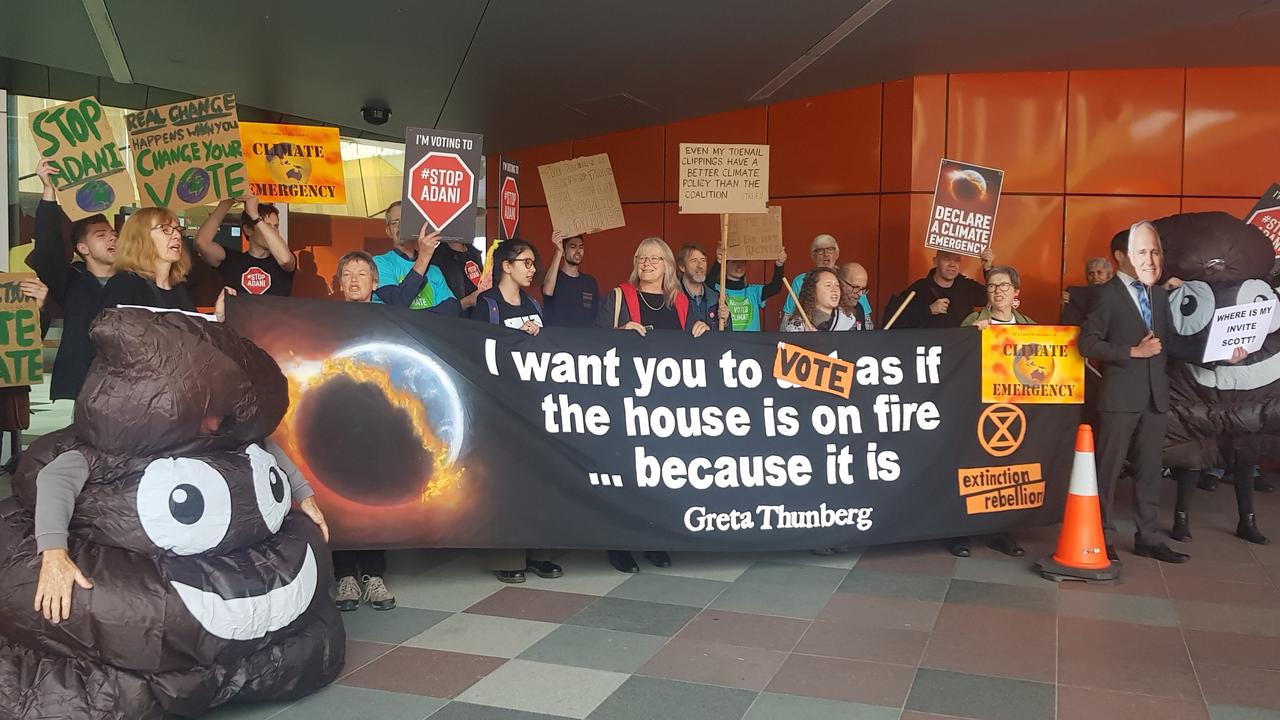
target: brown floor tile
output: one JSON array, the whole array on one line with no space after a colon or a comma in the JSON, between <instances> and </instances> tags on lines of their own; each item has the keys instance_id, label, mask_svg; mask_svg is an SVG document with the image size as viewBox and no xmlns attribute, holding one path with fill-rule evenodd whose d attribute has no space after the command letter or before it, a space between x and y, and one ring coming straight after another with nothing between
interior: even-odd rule
<instances>
[{"instance_id":1,"label":"brown floor tile","mask_svg":"<svg viewBox=\"0 0 1280 720\"><path fill-rule=\"evenodd\" d=\"M931 630L941 607L939 603L873 596L856 593L836 593L815 620L840 624L927 631Z\"/></svg>"},{"instance_id":2,"label":"brown floor tile","mask_svg":"<svg viewBox=\"0 0 1280 720\"><path fill-rule=\"evenodd\" d=\"M1199 700L1178 700L1093 689L1059 686L1057 697L1057 720L1104 720L1128 718L1136 719L1157 718L1161 720L1209 720L1210 716L1204 703Z\"/></svg>"},{"instance_id":3,"label":"brown floor tile","mask_svg":"<svg viewBox=\"0 0 1280 720\"><path fill-rule=\"evenodd\" d=\"M348 639L346 643L345 662L341 675L344 676L356 671L376 659L395 649L395 645L374 642L370 642Z\"/></svg>"},{"instance_id":4,"label":"brown floor tile","mask_svg":"<svg viewBox=\"0 0 1280 720\"><path fill-rule=\"evenodd\" d=\"M766 691L800 695L889 707L902 707L915 675L915 668L895 665L795 654L791 654L768 686Z\"/></svg>"},{"instance_id":5,"label":"brown floor tile","mask_svg":"<svg viewBox=\"0 0 1280 720\"><path fill-rule=\"evenodd\" d=\"M1122 553L1123 563L1118 580L1110 582L1098 582L1090 583L1071 581L1059 582L1059 589L1064 592L1090 592L1133 595L1152 597L1167 597L1167 591L1162 573L1156 561Z\"/></svg>"},{"instance_id":6,"label":"brown floor tile","mask_svg":"<svg viewBox=\"0 0 1280 720\"><path fill-rule=\"evenodd\" d=\"M705 610L696 616L676 635L676 639L715 642L789 652L793 649L811 623L807 620L715 610Z\"/></svg>"},{"instance_id":7,"label":"brown floor tile","mask_svg":"<svg viewBox=\"0 0 1280 720\"><path fill-rule=\"evenodd\" d=\"M1243 666L1276 671L1280 671L1280 638L1232 633L1219 633L1185 629L1184 633L1194 664L1211 663Z\"/></svg>"},{"instance_id":8,"label":"brown floor tile","mask_svg":"<svg viewBox=\"0 0 1280 720\"><path fill-rule=\"evenodd\" d=\"M933 542L875 546L867 548L859 559L855 568L867 570L915 573L949 578L954 574L957 559L948 552L940 542Z\"/></svg>"},{"instance_id":9,"label":"brown floor tile","mask_svg":"<svg viewBox=\"0 0 1280 720\"><path fill-rule=\"evenodd\" d=\"M1103 689L1126 693L1156 696L1191 701L1201 698L1200 689L1190 665L1175 668L1167 666L1156 668L1131 662L1117 662L1101 659L1079 658L1060 658L1058 669L1058 683L1094 689Z\"/></svg>"},{"instance_id":10,"label":"brown floor tile","mask_svg":"<svg viewBox=\"0 0 1280 720\"><path fill-rule=\"evenodd\" d=\"M1168 564L1162 569L1165 576L1172 579L1195 578L1225 582L1271 585L1272 581L1266 571L1266 567L1256 562L1231 562L1197 559L1195 561L1181 564Z\"/></svg>"},{"instance_id":11,"label":"brown floor tile","mask_svg":"<svg viewBox=\"0 0 1280 720\"><path fill-rule=\"evenodd\" d=\"M1169 541L1170 546L1192 556L1191 562L1208 561L1247 563L1254 559L1250 549L1250 544L1234 536L1235 518L1233 512L1230 520L1214 521L1197 528L1193 521L1192 530L1195 535L1194 541L1188 545Z\"/></svg>"},{"instance_id":12,"label":"brown floor tile","mask_svg":"<svg viewBox=\"0 0 1280 720\"><path fill-rule=\"evenodd\" d=\"M1230 605L1241 605L1274 608L1280 608L1280 591L1271 586L1220 581L1204 578L1170 575L1165 577L1170 599Z\"/></svg>"},{"instance_id":13,"label":"brown floor tile","mask_svg":"<svg viewBox=\"0 0 1280 720\"><path fill-rule=\"evenodd\" d=\"M430 696L440 698L453 698L507 662L507 659L407 647L399 647L340 680L339 684L370 689Z\"/></svg>"},{"instance_id":14,"label":"brown floor tile","mask_svg":"<svg viewBox=\"0 0 1280 720\"><path fill-rule=\"evenodd\" d=\"M1176 628L1163 627L1069 617L1061 617L1059 621L1059 649L1058 680L1061 684L1189 700L1200 699L1200 693L1181 632Z\"/></svg>"},{"instance_id":15,"label":"brown floor tile","mask_svg":"<svg viewBox=\"0 0 1280 720\"><path fill-rule=\"evenodd\" d=\"M928 632L911 630L880 628L819 622L814 622L795 649L796 653L915 666L919 663L929 638Z\"/></svg>"},{"instance_id":16,"label":"brown floor tile","mask_svg":"<svg viewBox=\"0 0 1280 720\"><path fill-rule=\"evenodd\" d=\"M943 609L931 636L921 666L968 673L1050 682L1055 681L1057 658L1057 618L1053 614L1012 609L946 605Z\"/></svg>"},{"instance_id":17,"label":"brown floor tile","mask_svg":"<svg viewBox=\"0 0 1280 720\"><path fill-rule=\"evenodd\" d=\"M527 588L506 587L468 608L466 612L471 613L539 621L560 623L579 612L598 598L590 595L550 591Z\"/></svg>"},{"instance_id":18,"label":"brown floor tile","mask_svg":"<svg viewBox=\"0 0 1280 720\"><path fill-rule=\"evenodd\" d=\"M900 720L956 720L957 716L942 715L906 710L900 715Z\"/></svg>"},{"instance_id":19,"label":"brown floor tile","mask_svg":"<svg viewBox=\"0 0 1280 720\"><path fill-rule=\"evenodd\" d=\"M1046 581L1040 587L1030 587L987 582L966 581L957 579L952 581L945 598L945 604L950 605L957 604L975 606L995 607L1053 613L1056 608L1058 591L1054 583Z\"/></svg>"},{"instance_id":20,"label":"brown floor tile","mask_svg":"<svg viewBox=\"0 0 1280 720\"><path fill-rule=\"evenodd\" d=\"M1280 637L1280 611L1275 608L1239 605L1228 608L1218 604L1192 601L1175 601L1174 605L1179 617L1180 624L1184 629L1266 636L1271 637Z\"/></svg>"},{"instance_id":21,"label":"brown floor tile","mask_svg":"<svg viewBox=\"0 0 1280 720\"><path fill-rule=\"evenodd\" d=\"M700 641L673 639L640 669L636 674L690 682L759 691L767 686L787 658L787 653L783 652Z\"/></svg>"},{"instance_id":22,"label":"brown floor tile","mask_svg":"<svg viewBox=\"0 0 1280 720\"><path fill-rule=\"evenodd\" d=\"M1280 710L1280 672L1251 668L1205 663L1197 663L1196 668L1206 701L1210 704L1232 705Z\"/></svg>"}]
</instances>

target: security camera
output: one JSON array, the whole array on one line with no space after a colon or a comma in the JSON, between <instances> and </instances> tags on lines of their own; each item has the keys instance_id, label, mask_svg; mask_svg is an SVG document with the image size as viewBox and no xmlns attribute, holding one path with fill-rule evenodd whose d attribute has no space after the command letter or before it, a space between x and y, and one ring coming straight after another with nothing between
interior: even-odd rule
<instances>
[{"instance_id":1,"label":"security camera","mask_svg":"<svg viewBox=\"0 0 1280 720\"><path fill-rule=\"evenodd\" d=\"M372 125L383 125L387 123L391 114L390 108L379 106L366 106L361 109L362 116L366 122Z\"/></svg>"}]
</instances>

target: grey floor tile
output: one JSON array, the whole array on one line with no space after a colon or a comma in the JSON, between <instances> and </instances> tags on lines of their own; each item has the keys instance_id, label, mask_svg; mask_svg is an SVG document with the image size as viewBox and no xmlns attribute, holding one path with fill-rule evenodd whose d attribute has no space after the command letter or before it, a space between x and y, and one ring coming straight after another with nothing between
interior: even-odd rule
<instances>
[{"instance_id":1,"label":"grey floor tile","mask_svg":"<svg viewBox=\"0 0 1280 720\"><path fill-rule=\"evenodd\" d=\"M653 720L657 719L704 720L741 720L756 696L756 692L654 678L634 676L629 679L590 716L588 720Z\"/></svg>"},{"instance_id":2,"label":"grey floor tile","mask_svg":"<svg viewBox=\"0 0 1280 720\"><path fill-rule=\"evenodd\" d=\"M918 671L905 708L917 711L987 720L1052 720L1055 716L1055 690L1052 684L1004 678L999 678L923 668Z\"/></svg>"},{"instance_id":3,"label":"grey floor tile","mask_svg":"<svg viewBox=\"0 0 1280 720\"><path fill-rule=\"evenodd\" d=\"M567 620L566 624L648 634L669 637L675 634L697 614L698 610L692 607L606 597L598 600Z\"/></svg>"},{"instance_id":4,"label":"grey floor tile","mask_svg":"<svg viewBox=\"0 0 1280 720\"><path fill-rule=\"evenodd\" d=\"M946 595L946 604L960 604L1032 611L1054 612L1057 606L1058 591L1054 584L1046 581L1044 585L1037 587L985 582L978 582L957 579L953 580Z\"/></svg>"},{"instance_id":5,"label":"grey floor tile","mask_svg":"<svg viewBox=\"0 0 1280 720\"><path fill-rule=\"evenodd\" d=\"M517 656L556 629L556 624L494 616L459 613L447 618L403 643L408 646L495 657L513 658Z\"/></svg>"},{"instance_id":6,"label":"grey floor tile","mask_svg":"<svg viewBox=\"0 0 1280 720\"><path fill-rule=\"evenodd\" d=\"M451 616L452 613L408 607L399 608L389 611L374 611L366 606L355 612L343 613L342 617L347 635L350 639L395 644L399 644L425 631L429 628Z\"/></svg>"},{"instance_id":7,"label":"grey floor tile","mask_svg":"<svg viewBox=\"0 0 1280 720\"><path fill-rule=\"evenodd\" d=\"M632 674L648 661L667 641L666 637L637 633L624 632L591 627L562 625L520 655L521 659L540 662L589 668Z\"/></svg>"},{"instance_id":8,"label":"grey floor tile","mask_svg":"<svg viewBox=\"0 0 1280 720\"><path fill-rule=\"evenodd\" d=\"M464 579L429 577L421 575L397 574L386 578L390 588L396 596L398 606L450 612L460 612L506 587L492 577Z\"/></svg>"},{"instance_id":9,"label":"grey floor tile","mask_svg":"<svg viewBox=\"0 0 1280 720\"><path fill-rule=\"evenodd\" d=\"M681 605L704 608L728 587L730 583L695 578L661 575L650 573L641 573L635 575L608 593L608 597Z\"/></svg>"},{"instance_id":10,"label":"grey floor tile","mask_svg":"<svg viewBox=\"0 0 1280 720\"><path fill-rule=\"evenodd\" d=\"M454 701L430 716L430 720L565 720L565 716L553 715L501 708Z\"/></svg>"},{"instance_id":11,"label":"grey floor tile","mask_svg":"<svg viewBox=\"0 0 1280 720\"><path fill-rule=\"evenodd\" d=\"M333 685L303 699L272 718L272 720L423 720L446 704L446 700L418 695L411 695L337 685Z\"/></svg>"},{"instance_id":12,"label":"grey floor tile","mask_svg":"<svg viewBox=\"0 0 1280 720\"><path fill-rule=\"evenodd\" d=\"M983 558L975 557L958 559L954 575L955 579L983 582L1025 586L1030 587L1042 587L1047 583L1034 568L1034 558L1009 558L1001 556L1000 558Z\"/></svg>"},{"instance_id":13,"label":"grey floor tile","mask_svg":"<svg viewBox=\"0 0 1280 720\"><path fill-rule=\"evenodd\" d=\"M751 566L734 584L741 586L745 585L756 586L761 585L782 586L797 590L816 590L833 592L849 573L839 568L818 567L765 561L760 561Z\"/></svg>"},{"instance_id":14,"label":"grey floor tile","mask_svg":"<svg viewBox=\"0 0 1280 720\"><path fill-rule=\"evenodd\" d=\"M512 660L496 670L461 694L456 699L464 702L546 714L557 714L572 718L585 718L628 679L626 674L520 660Z\"/></svg>"},{"instance_id":15,"label":"grey floor tile","mask_svg":"<svg viewBox=\"0 0 1280 720\"><path fill-rule=\"evenodd\" d=\"M1171 627L1177 625L1178 619L1174 604L1167 599L1115 594L1064 592L1058 596L1058 612L1062 615Z\"/></svg>"},{"instance_id":16,"label":"grey floor tile","mask_svg":"<svg viewBox=\"0 0 1280 720\"><path fill-rule=\"evenodd\" d=\"M1209 709L1212 720L1280 720L1280 711L1276 710L1225 705L1210 705Z\"/></svg>"},{"instance_id":17,"label":"grey floor tile","mask_svg":"<svg viewBox=\"0 0 1280 720\"><path fill-rule=\"evenodd\" d=\"M268 720L292 705L292 702L280 702L278 703L252 703L227 705L215 710L204 716L205 720Z\"/></svg>"},{"instance_id":18,"label":"grey floor tile","mask_svg":"<svg viewBox=\"0 0 1280 720\"><path fill-rule=\"evenodd\" d=\"M765 692L760 695L745 716L744 720L897 720L901 711L897 708L891 708L792 695L769 693Z\"/></svg>"},{"instance_id":19,"label":"grey floor tile","mask_svg":"<svg viewBox=\"0 0 1280 720\"><path fill-rule=\"evenodd\" d=\"M837 591L846 592L857 592L875 595L941 602L946 594L951 579L913 573L906 573L860 570L855 567L840 585Z\"/></svg>"},{"instance_id":20,"label":"grey floor tile","mask_svg":"<svg viewBox=\"0 0 1280 720\"><path fill-rule=\"evenodd\" d=\"M755 585L734 583L710 604L711 609L806 619L815 619L832 597L832 592L824 589L789 588L783 585Z\"/></svg>"}]
</instances>

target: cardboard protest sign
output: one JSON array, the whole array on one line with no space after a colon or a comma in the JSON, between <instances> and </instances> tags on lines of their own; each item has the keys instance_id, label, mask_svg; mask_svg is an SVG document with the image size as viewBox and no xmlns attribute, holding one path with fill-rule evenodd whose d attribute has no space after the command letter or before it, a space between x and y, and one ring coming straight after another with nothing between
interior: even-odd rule
<instances>
[{"instance_id":1,"label":"cardboard protest sign","mask_svg":"<svg viewBox=\"0 0 1280 720\"><path fill-rule=\"evenodd\" d=\"M560 231L566 238L625 226L625 221L612 168L608 155L603 153L544 165L538 168L554 230Z\"/></svg>"},{"instance_id":2,"label":"cardboard protest sign","mask_svg":"<svg viewBox=\"0 0 1280 720\"><path fill-rule=\"evenodd\" d=\"M404 196L399 238L406 241L416 238L424 223L447 239L460 240L470 243L476 235L477 183L482 171L483 135L411 127L406 129Z\"/></svg>"},{"instance_id":3,"label":"cardboard protest sign","mask_svg":"<svg viewBox=\"0 0 1280 720\"><path fill-rule=\"evenodd\" d=\"M106 212L114 207L131 204L135 196L123 158L123 149L117 145L114 133L99 102L93 96L39 111L30 115L30 124L41 159L50 159L56 171L51 180L62 210L73 221Z\"/></svg>"},{"instance_id":4,"label":"cardboard protest sign","mask_svg":"<svg viewBox=\"0 0 1280 720\"><path fill-rule=\"evenodd\" d=\"M990 246L999 202L1003 178L1003 170L974 165L944 158L941 162L926 237L926 248L978 257Z\"/></svg>"},{"instance_id":5,"label":"cardboard protest sign","mask_svg":"<svg viewBox=\"0 0 1280 720\"><path fill-rule=\"evenodd\" d=\"M342 204L346 203L344 169L338 128L242 122L239 127L249 191L264 202Z\"/></svg>"},{"instance_id":6,"label":"cardboard protest sign","mask_svg":"<svg viewBox=\"0 0 1280 720\"><path fill-rule=\"evenodd\" d=\"M517 238L520 216L520 202L519 183L520 165L519 161L505 158L500 156L499 161L500 174L499 179L499 223L500 239L505 240Z\"/></svg>"},{"instance_id":7,"label":"cardboard protest sign","mask_svg":"<svg viewBox=\"0 0 1280 720\"><path fill-rule=\"evenodd\" d=\"M41 334L39 306L35 300L27 297L21 291L20 284L22 280L35 279L35 275L28 273L0 273L0 387L27 386L42 382L42 364L43 344Z\"/></svg>"},{"instance_id":8,"label":"cardboard protest sign","mask_svg":"<svg viewBox=\"0 0 1280 720\"><path fill-rule=\"evenodd\" d=\"M126 116L134 162L134 171L143 203L178 211L240 196L246 189L245 165L242 156L235 94L227 93L148 109Z\"/></svg>"},{"instance_id":9,"label":"cardboard protest sign","mask_svg":"<svg viewBox=\"0 0 1280 720\"><path fill-rule=\"evenodd\" d=\"M1246 222L1260 229L1271 241L1275 250L1275 257L1280 258L1280 184L1273 184L1246 217Z\"/></svg>"},{"instance_id":10,"label":"cardboard protest sign","mask_svg":"<svg viewBox=\"0 0 1280 720\"><path fill-rule=\"evenodd\" d=\"M1251 353L1261 349L1269 331L1272 318L1276 310L1277 302L1275 298L1216 309L1203 356L1203 362L1209 362L1230 359L1236 347L1244 347L1246 351Z\"/></svg>"},{"instance_id":11,"label":"cardboard protest sign","mask_svg":"<svg viewBox=\"0 0 1280 720\"><path fill-rule=\"evenodd\" d=\"M782 207L769 205L767 214L734 214L729 216L728 223L727 258L735 260L775 260L781 256L783 248L782 223Z\"/></svg>"},{"instance_id":12,"label":"cardboard protest sign","mask_svg":"<svg viewBox=\"0 0 1280 720\"><path fill-rule=\"evenodd\" d=\"M990 325L982 330L982 403L1042 404L1084 404L1084 360L1078 349L1079 328L1071 326L1033 325Z\"/></svg>"},{"instance_id":13,"label":"cardboard protest sign","mask_svg":"<svg viewBox=\"0 0 1280 720\"><path fill-rule=\"evenodd\" d=\"M690 143L680 143L679 148L679 213L686 214L765 213L768 195L769 145Z\"/></svg>"}]
</instances>

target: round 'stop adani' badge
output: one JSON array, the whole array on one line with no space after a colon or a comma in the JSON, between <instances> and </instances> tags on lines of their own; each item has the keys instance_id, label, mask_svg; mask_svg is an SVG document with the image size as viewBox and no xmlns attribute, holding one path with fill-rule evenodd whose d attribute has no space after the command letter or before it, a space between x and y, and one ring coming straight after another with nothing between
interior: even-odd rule
<instances>
[{"instance_id":1,"label":"round 'stop adani' badge","mask_svg":"<svg viewBox=\"0 0 1280 720\"><path fill-rule=\"evenodd\" d=\"M980 445L993 457L1005 457L1015 452L1020 446L1025 436L1026 428L1026 418L1021 408L1012 404L1001 403L988 406L979 417L977 424L977 434Z\"/></svg>"}]
</instances>

